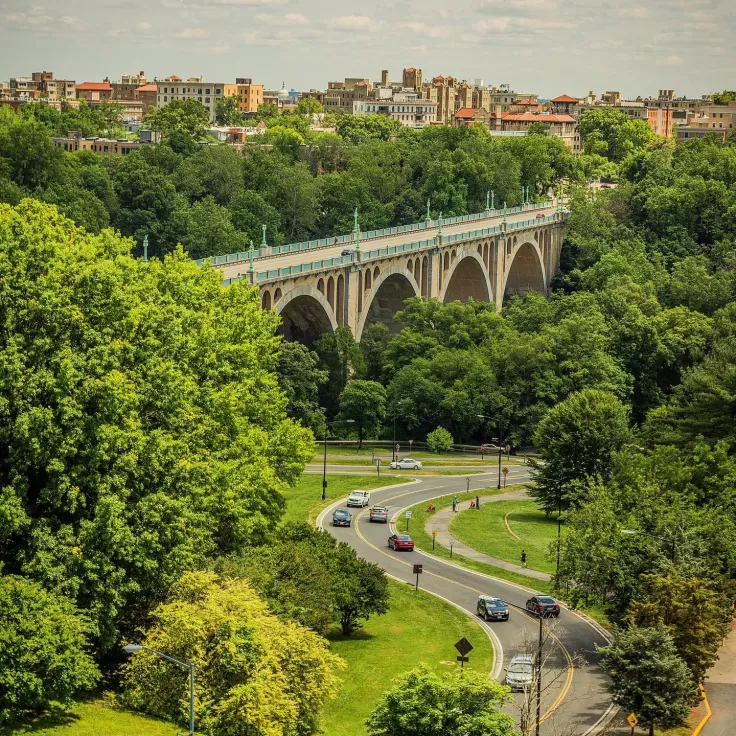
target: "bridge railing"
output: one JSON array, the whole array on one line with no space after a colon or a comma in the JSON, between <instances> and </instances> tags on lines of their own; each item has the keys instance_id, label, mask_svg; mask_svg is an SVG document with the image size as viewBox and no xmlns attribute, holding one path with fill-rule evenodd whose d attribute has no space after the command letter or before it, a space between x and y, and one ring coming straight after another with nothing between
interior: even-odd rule
<instances>
[{"instance_id":1,"label":"bridge railing","mask_svg":"<svg viewBox=\"0 0 736 736\"><path fill-rule=\"evenodd\" d=\"M349 245L355 242L352 232L351 234L335 236L272 247L270 255L280 255L338 245ZM422 222L368 231L359 233L361 242L394 235L437 228L440 220L430 220ZM247 250L235 253L215 256L195 260L196 264L201 267L205 263L209 263L214 266L220 266L249 260L250 256ZM467 222L471 222L492 217L501 217L503 210L493 209L482 212L442 219L443 226L450 226ZM553 200L544 200L543 202L521 205L506 209L507 214L546 209L553 205ZM261 252L261 248L254 250L253 258L261 258L269 254Z\"/></svg>"}]
</instances>

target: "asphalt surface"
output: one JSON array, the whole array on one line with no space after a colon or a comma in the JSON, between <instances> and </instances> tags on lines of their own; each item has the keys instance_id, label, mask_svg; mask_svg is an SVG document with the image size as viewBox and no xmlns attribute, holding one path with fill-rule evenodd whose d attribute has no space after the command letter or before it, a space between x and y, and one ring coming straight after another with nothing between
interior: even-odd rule
<instances>
[{"instance_id":1,"label":"asphalt surface","mask_svg":"<svg viewBox=\"0 0 736 736\"><path fill-rule=\"evenodd\" d=\"M350 543L362 557L381 566L390 576L413 585L416 579L412 572L413 564L423 564L419 582L421 588L454 604L475 617L477 600L480 594L494 595L511 604L510 622L479 622L490 634L497 655L492 675L503 682L503 671L514 654L523 651L524 641L538 642L539 620L525 612L524 605L533 592L519 586L471 571L420 552L395 552L386 546L393 525L370 524L367 509L352 508L353 522L351 528L333 528L330 523L333 510L346 507L339 501L320 514L318 523L337 538ZM594 624L563 608L560 618L546 620L551 635L548 639L543 677L541 732L542 736L590 736L597 733L611 706L604 677L598 666L594 645L607 643L603 634ZM389 506L389 520L403 518L405 508L443 495L464 491L467 484L463 476L423 477L415 483L371 491L371 503ZM527 480L525 468L516 466L510 474L510 483ZM516 695L516 704L521 703L522 696ZM511 705L508 712L519 715Z\"/></svg>"}]
</instances>

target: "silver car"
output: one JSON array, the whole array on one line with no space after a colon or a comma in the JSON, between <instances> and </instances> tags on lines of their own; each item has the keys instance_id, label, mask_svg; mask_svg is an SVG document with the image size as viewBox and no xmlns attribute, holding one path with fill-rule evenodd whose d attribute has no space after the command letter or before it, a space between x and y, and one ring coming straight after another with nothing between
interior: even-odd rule
<instances>
[{"instance_id":1,"label":"silver car","mask_svg":"<svg viewBox=\"0 0 736 736\"><path fill-rule=\"evenodd\" d=\"M422 462L409 458L403 458L396 461L391 462L389 466L390 469L398 469L396 470L407 469L420 470L422 467Z\"/></svg>"},{"instance_id":2,"label":"silver car","mask_svg":"<svg viewBox=\"0 0 736 736\"><path fill-rule=\"evenodd\" d=\"M512 658L506 671L505 682L512 690L524 691L530 688L532 684L534 663L532 655L518 654Z\"/></svg>"}]
</instances>

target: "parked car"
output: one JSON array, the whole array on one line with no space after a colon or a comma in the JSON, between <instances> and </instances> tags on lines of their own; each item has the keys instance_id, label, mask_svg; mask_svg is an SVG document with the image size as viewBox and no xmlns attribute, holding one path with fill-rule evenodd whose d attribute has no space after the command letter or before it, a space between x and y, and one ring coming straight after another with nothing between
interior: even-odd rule
<instances>
[{"instance_id":1,"label":"parked car","mask_svg":"<svg viewBox=\"0 0 736 736\"><path fill-rule=\"evenodd\" d=\"M369 516L369 522L377 522L388 523L388 508L383 506L375 506L370 509Z\"/></svg>"},{"instance_id":2,"label":"parked car","mask_svg":"<svg viewBox=\"0 0 736 736\"><path fill-rule=\"evenodd\" d=\"M559 617L560 613L560 605L552 596L541 595L531 597L526 603L526 609L536 615L545 617L548 616Z\"/></svg>"},{"instance_id":3,"label":"parked car","mask_svg":"<svg viewBox=\"0 0 736 736\"><path fill-rule=\"evenodd\" d=\"M409 535L403 534L394 534L388 538L388 547L396 551L403 550L414 551L414 541Z\"/></svg>"},{"instance_id":4,"label":"parked car","mask_svg":"<svg viewBox=\"0 0 736 736\"><path fill-rule=\"evenodd\" d=\"M531 687L533 676L533 656L526 654L517 654L512 658L506 671L505 682L512 690L517 690L524 691Z\"/></svg>"},{"instance_id":5,"label":"parked car","mask_svg":"<svg viewBox=\"0 0 736 736\"><path fill-rule=\"evenodd\" d=\"M344 509L337 509L333 514L332 521L332 525L338 527L336 526L350 527L352 518L351 513Z\"/></svg>"},{"instance_id":6,"label":"parked car","mask_svg":"<svg viewBox=\"0 0 736 736\"><path fill-rule=\"evenodd\" d=\"M351 492L346 503L348 507L364 507L370 505L370 493L362 490L356 490Z\"/></svg>"},{"instance_id":7,"label":"parked car","mask_svg":"<svg viewBox=\"0 0 736 736\"><path fill-rule=\"evenodd\" d=\"M402 458L404 459L397 460L390 463L389 468L392 469L408 469L419 470L422 468L422 464L420 461L414 460L410 458Z\"/></svg>"},{"instance_id":8,"label":"parked car","mask_svg":"<svg viewBox=\"0 0 736 736\"><path fill-rule=\"evenodd\" d=\"M509 609L508 605L498 598L492 596L482 595L478 598L477 607L477 614L482 617L485 621L494 620L498 620L509 621Z\"/></svg>"}]
</instances>

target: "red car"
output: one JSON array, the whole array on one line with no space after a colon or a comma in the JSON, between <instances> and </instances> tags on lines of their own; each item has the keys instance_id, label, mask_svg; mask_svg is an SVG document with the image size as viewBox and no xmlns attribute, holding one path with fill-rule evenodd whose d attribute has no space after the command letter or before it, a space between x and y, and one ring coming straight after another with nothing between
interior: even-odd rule
<instances>
[{"instance_id":1,"label":"red car","mask_svg":"<svg viewBox=\"0 0 736 736\"><path fill-rule=\"evenodd\" d=\"M409 535L403 534L395 534L388 538L388 547L393 549L396 551L403 550L414 551L414 541Z\"/></svg>"}]
</instances>

